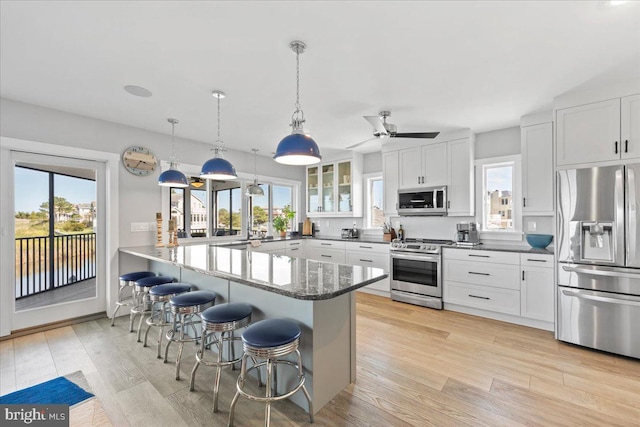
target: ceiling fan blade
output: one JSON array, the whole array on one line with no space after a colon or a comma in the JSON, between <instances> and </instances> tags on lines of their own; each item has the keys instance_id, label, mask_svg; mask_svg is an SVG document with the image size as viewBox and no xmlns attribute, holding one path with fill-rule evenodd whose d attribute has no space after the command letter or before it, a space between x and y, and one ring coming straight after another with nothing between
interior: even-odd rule
<instances>
[{"instance_id":1,"label":"ceiling fan blade","mask_svg":"<svg viewBox=\"0 0 640 427\"><path fill-rule=\"evenodd\" d=\"M422 133L396 133L391 137L414 138L434 138L438 136L440 132L424 132Z\"/></svg>"},{"instance_id":2,"label":"ceiling fan blade","mask_svg":"<svg viewBox=\"0 0 640 427\"><path fill-rule=\"evenodd\" d=\"M346 149L351 149L356 148L360 146L370 142L376 141L380 138L375 137L374 138L370 138L366 140L360 142L350 146L346 147Z\"/></svg>"},{"instance_id":3,"label":"ceiling fan blade","mask_svg":"<svg viewBox=\"0 0 640 427\"><path fill-rule=\"evenodd\" d=\"M363 118L369 122L375 130L376 133L383 135L387 135L388 133L384 126L382 121L379 116L363 116Z\"/></svg>"}]
</instances>

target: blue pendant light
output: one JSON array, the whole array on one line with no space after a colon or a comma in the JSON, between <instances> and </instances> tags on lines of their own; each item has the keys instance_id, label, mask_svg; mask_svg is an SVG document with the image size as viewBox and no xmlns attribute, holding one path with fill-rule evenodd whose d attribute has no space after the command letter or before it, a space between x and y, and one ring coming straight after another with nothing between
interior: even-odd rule
<instances>
[{"instance_id":1,"label":"blue pendant light","mask_svg":"<svg viewBox=\"0 0 640 427\"><path fill-rule=\"evenodd\" d=\"M189 186L189 183L187 177L177 169L177 162L175 154L175 126L179 121L176 119L170 118L166 120L172 125L172 153L170 159L170 169L167 170L161 173L158 180L158 184L161 186L172 187L185 188Z\"/></svg>"},{"instance_id":2,"label":"blue pendant light","mask_svg":"<svg viewBox=\"0 0 640 427\"><path fill-rule=\"evenodd\" d=\"M235 169L231 163L223 158L224 147L224 143L220 138L220 99L226 96L223 92L217 90L212 92L212 95L217 98L218 112L217 118L218 128L217 139L214 145L214 157L205 162L202 167L200 177L209 179L220 180L233 180L238 178Z\"/></svg>"},{"instance_id":3,"label":"blue pendant light","mask_svg":"<svg viewBox=\"0 0 640 427\"><path fill-rule=\"evenodd\" d=\"M304 115L299 102L299 55L305 51L306 47L305 43L298 41L292 41L289 46L296 54L297 73L296 77L297 81L297 86L295 110L292 116L292 134L282 139L278 145L274 158L279 163L291 165L308 165L318 163L322 158L317 144L309 135L304 133L303 124L305 121Z\"/></svg>"}]
</instances>

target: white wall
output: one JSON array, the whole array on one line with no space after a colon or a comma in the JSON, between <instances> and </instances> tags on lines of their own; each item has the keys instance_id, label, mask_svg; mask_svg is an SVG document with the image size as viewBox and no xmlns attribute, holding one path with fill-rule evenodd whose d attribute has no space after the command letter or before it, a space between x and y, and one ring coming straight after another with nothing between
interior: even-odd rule
<instances>
[{"instance_id":1,"label":"white wall","mask_svg":"<svg viewBox=\"0 0 640 427\"><path fill-rule=\"evenodd\" d=\"M139 145L149 148L160 160L167 160L171 153L171 136L150 131L24 103L2 98L0 102L0 132L2 136L121 154L128 146ZM130 232L130 222L151 222L155 220L155 212L162 211L161 198L161 188L157 184L159 170L146 177L133 176L122 167L119 168L120 222L120 246L146 245L155 243L155 232ZM198 165L202 164L204 159L212 158L211 145L176 137L176 148L179 163ZM304 183L305 167L286 166L278 164L270 158L259 156L257 164L258 175L297 180ZM254 162L253 154L229 149L225 154L225 158L233 164L238 172L253 174ZM301 193L298 200L304 201L304 193ZM180 134L180 124L176 128L176 135ZM169 123L166 132L170 132ZM304 184L299 187L304 191Z\"/></svg>"},{"instance_id":2,"label":"white wall","mask_svg":"<svg viewBox=\"0 0 640 427\"><path fill-rule=\"evenodd\" d=\"M520 142L520 126L480 133L476 134L475 159L484 159L488 158L512 155L516 155L521 153Z\"/></svg>"}]
</instances>

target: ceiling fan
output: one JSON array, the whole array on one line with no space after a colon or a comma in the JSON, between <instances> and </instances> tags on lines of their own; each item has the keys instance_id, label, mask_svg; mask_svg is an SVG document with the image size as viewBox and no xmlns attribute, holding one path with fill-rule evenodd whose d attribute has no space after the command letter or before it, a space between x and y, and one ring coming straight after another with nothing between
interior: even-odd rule
<instances>
[{"instance_id":1,"label":"ceiling fan","mask_svg":"<svg viewBox=\"0 0 640 427\"><path fill-rule=\"evenodd\" d=\"M396 125L387 122L387 118L391 116L391 111L381 111L378 116L362 116L374 127L374 138L371 138L353 145L345 148L350 149L355 148L368 142L383 138L434 138L438 136L440 132L398 133Z\"/></svg>"}]
</instances>

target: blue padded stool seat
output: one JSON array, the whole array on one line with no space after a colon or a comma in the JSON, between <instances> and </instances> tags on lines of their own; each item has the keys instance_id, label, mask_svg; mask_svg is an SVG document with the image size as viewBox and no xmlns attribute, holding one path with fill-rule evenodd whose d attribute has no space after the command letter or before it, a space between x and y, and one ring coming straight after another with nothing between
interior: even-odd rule
<instances>
[{"instance_id":1,"label":"blue padded stool seat","mask_svg":"<svg viewBox=\"0 0 640 427\"><path fill-rule=\"evenodd\" d=\"M118 298L116 302L116 306L113 313L112 318L111 326L114 326L117 313L121 306L130 306L135 305L135 302L133 296L129 297L123 297L123 291L128 287L134 286L135 281L146 277L150 277L155 276L155 273L148 271L139 271L124 274L119 277L119 281Z\"/></svg>"},{"instance_id":2,"label":"blue padded stool seat","mask_svg":"<svg viewBox=\"0 0 640 427\"><path fill-rule=\"evenodd\" d=\"M164 326L171 326L169 304L170 299L177 295L191 291L191 285L186 283L169 283L158 285L150 288L148 294L151 305L151 314L146 320L147 326L144 337L143 346L147 346L148 335L152 326L159 327L159 332L157 342L157 358L161 358L162 338L164 334Z\"/></svg>"},{"instance_id":3,"label":"blue padded stool seat","mask_svg":"<svg viewBox=\"0 0 640 427\"><path fill-rule=\"evenodd\" d=\"M200 314L202 321L202 330L201 347L196 353L196 361L191 373L190 386L190 391L194 391L196 370L202 365L216 368L216 374L214 378L213 405L213 413L218 412L218 403L221 369L226 366L230 366L235 370L235 365L242 360L242 356L236 357L235 344L241 338L235 336L235 331L245 327L251 322L252 310L251 305L243 303L225 303L208 308ZM205 350L207 346L214 346L215 350L214 357L204 356L208 353ZM223 359L225 347L227 351L227 358ZM254 366L257 362L253 358Z\"/></svg>"},{"instance_id":4,"label":"blue padded stool seat","mask_svg":"<svg viewBox=\"0 0 640 427\"><path fill-rule=\"evenodd\" d=\"M255 323L245 330L242 335L242 339L244 343L252 347L261 348L275 347L291 343L300 337L301 333L301 329L295 322L284 319L267 319Z\"/></svg>"},{"instance_id":5,"label":"blue padded stool seat","mask_svg":"<svg viewBox=\"0 0 640 427\"><path fill-rule=\"evenodd\" d=\"M296 322L285 319L267 319L255 323L248 327L242 334L243 347L244 353L242 357L241 372L236 383L236 392L230 405L228 426L233 426L234 422L235 408L239 398L243 397L251 400L265 403L265 427L270 425L271 404L276 401L286 399L301 390L306 398L308 403L310 422L314 422L312 401L306 388L301 355L299 349L301 330ZM248 372L257 370L260 385L260 370L261 366L266 366L266 375L265 396L258 396L245 391L244 387ZM278 378L277 369L278 365L295 369L297 373L297 381L287 382L287 390L281 391L278 386ZM247 368L247 358L252 358L254 362L252 368ZM283 357L295 354L297 361L291 361ZM261 363L256 363L255 359L264 359Z\"/></svg>"},{"instance_id":6,"label":"blue padded stool seat","mask_svg":"<svg viewBox=\"0 0 640 427\"><path fill-rule=\"evenodd\" d=\"M171 342L177 342L179 345L176 360L176 380L180 380L180 371L181 357L185 342L198 342L199 337L195 325L202 323L200 313L215 304L215 301L218 296L215 292L201 290L188 292L175 296L170 299L171 312L173 316L172 327L167 333L168 342L165 348L164 357L165 364L168 359L168 353ZM193 337L189 336L186 332L187 327L191 327L193 331Z\"/></svg>"},{"instance_id":7,"label":"blue padded stool seat","mask_svg":"<svg viewBox=\"0 0 640 427\"><path fill-rule=\"evenodd\" d=\"M133 272L124 274L119 277L119 280L124 281L132 281L134 282L143 278L156 276L156 274L150 271L140 271L136 272Z\"/></svg>"},{"instance_id":8,"label":"blue padded stool seat","mask_svg":"<svg viewBox=\"0 0 640 427\"><path fill-rule=\"evenodd\" d=\"M217 298L217 294L213 292L207 291L193 291L183 294L179 295L171 299L170 304L171 302L172 307L187 307L204 305L213 301Z\"/></svg>"},{"instance_id":9,"label":"blue padded stool seat","mask_svg":"<svg viewBox=\"0 0 640 427\"><path fill-rule=\"evenodd\" d=\"M146 313L151 313L152 305L149 296L149 290L156 286L173 282L174 278L170 276L152 276L139 279L135 282L133 297L134 305L131 310L130 323L130 332L133 331L133 322L136 315L140 315L137 334L137 341L140 342L142 324Z\"/></svg>"},{"instance_id":10,"label":"blue padded stool seat","mask_svg":"<svg viewBox=\"0 0 640 427\"><path fill-rule=\"evenodd\" d=\"M205 321L211 323L226 323L235 322L244 319L252 314L252 308L249 304L241 303L228 303L214 306L207 309L201 313L201 318Z\"/></svg>"},{"instance_id":11,"label":"blue padded stool seat","mask_svg":"<svg viewBox=\"0 0 640 427\"><path fill-rule=\"evenodd\" d=\"M149 292L150 296L157 296L155 297L177 294L179 294L190 291L191 285L183 283L167 283L152 287Z\"/></svg>"}]
</instances>

